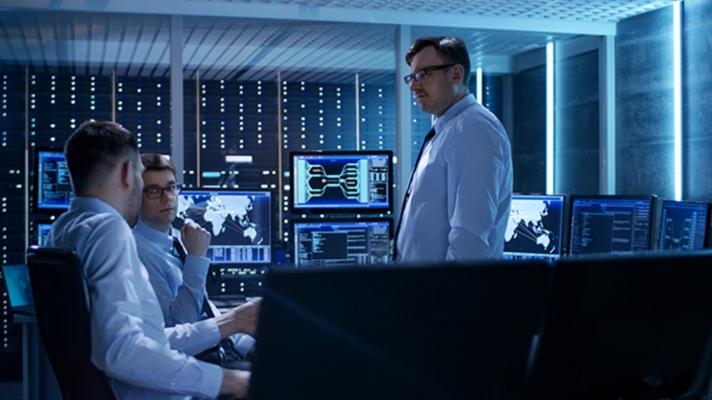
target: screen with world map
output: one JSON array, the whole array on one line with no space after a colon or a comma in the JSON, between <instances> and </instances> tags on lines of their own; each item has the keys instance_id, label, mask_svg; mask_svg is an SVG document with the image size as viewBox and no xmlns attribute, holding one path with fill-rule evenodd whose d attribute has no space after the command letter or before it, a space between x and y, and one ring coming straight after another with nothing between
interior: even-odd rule
<instances>
[{"instance_id":1,"label":"screen with world map","mask_svg":"<svg viewBox=\"0 0 712 400\"><path fill-rule=\"evenodd\" d=\"M271 196L269 191L257 191L253 192L222 190L191 189L181 191L178 196L178 204L177 215L174 226L179 229L187 219L197 223L211 233L212 239L207 255L212 264L224 264L267 263L271 262Z\"/></svg>"},{"instance_id":2,"label":"screen with world map","mask_svg":"<svg viewBox=\"0 0 712 400\"><path fill-rule=\"evenodd\" d=\"M553 260L558 258L562 253L562 237L564 217L564 196L522 195L513 195L509 218L505 234L504 256L508 259L538 259Z\"/></svg>"}]
</instances>

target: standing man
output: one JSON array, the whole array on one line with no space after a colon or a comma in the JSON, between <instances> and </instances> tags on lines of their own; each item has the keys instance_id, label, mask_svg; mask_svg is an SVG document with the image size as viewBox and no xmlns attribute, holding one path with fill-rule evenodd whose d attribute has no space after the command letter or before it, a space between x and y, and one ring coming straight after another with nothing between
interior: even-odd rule
<instances>
[{"instance_id":1,"label":"standing man","mask_svg":"<svg viewBox=\"0 0 712 400\"><path fill-rule=\"evenodd\" d=\"M241 397L247 394L249 372L228 370L197 360L190 356L215 345L223 338L238 332L254 333L259 305L248 303L216 318L164 329L164 321L157 298L148 280L148 274L139 259L130 226L136 222L141 200L143 166L139 157L136 137L117 123L88 121L82 124L67 140L64 152L75 197L69 209L54 223L48 238L48 246L74 250L81 261L90 296L91 362L111 378L113 387L119 399L186 399L190 396L213 399L222 393Z\"/></svg>"},{"instance_id":2,"label":"standing man","mask_svg":"<svg viewBox=\"0 0 712 400\"><path fill-rule=\"evenodd\" d=\"M478 103L467 87L470 75L470 64L468 52L462 40L449 37L418 38L411 46L405 58L412 72L403 78L409 84L420 109L436 117L433 127L426 136L407 189L395 238L395 259L400 262L428 262L461 261L501 257L503 251L504 233L509 215L512 191L512 168L510 143L502 124L491 112Z\"/></svg>"},{"instance_id":3,"label":"standing man","mask_svg":"<svg viewBox=\"0 0 712 400\"><path fill-rule=\"evenodd\" d=\"M205 257L211 240L210 233L194 222L185 223L180 231L172 227L172 222L176 217L179 187L175 177L175 166L168 158L159 154L142 154L141 159L145 170L143 174L144 187L142 197L140 216L134 231L139 257L149 273L149 279L159 301L167 326L185 323L191 323L213 317L220 312L209 302L205 289L206 279L210 260ZM231 338L233 345L226 343L228 353L234 349L241 358L245 358L256 342L250 335L235 335Z\"/></svg>"}]
</instances>

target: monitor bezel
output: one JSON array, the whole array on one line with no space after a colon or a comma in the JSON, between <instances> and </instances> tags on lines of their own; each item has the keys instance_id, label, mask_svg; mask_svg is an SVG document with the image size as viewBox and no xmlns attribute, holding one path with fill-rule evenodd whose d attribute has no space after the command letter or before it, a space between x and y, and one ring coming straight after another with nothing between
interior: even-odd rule
<instances>
[{"instance_id":1,"label":"monitor bezel","mask_svg":"<svg viewBox=\"0 0 712 400\"><path fill-rule=\"evenodd\" d=\"M567 224L569 216L568 203L570 196L563 194L551 194L529 193L512 193L512 202L515 197L527 197L531 198L538 197L542 198L551 197L556 197L561 198L562 205L561 216L560 239L560 251L558 255L558 259L568 254L568 242L569 238ZM503 254L517 254L519 253L507 252L503 247Z\"/></svg>"},{"instance_id":2,"label":"monitor bezel","mask_svg":"<svg viewBox=\"0 0 712 400\"><path fill-rule=\"evenodd\" d=\"M37 214L48 215L58 215L68 210L71 205L64 207L46 207L40 208L39 205L39 167L40 153L61 153L64 157L64 150L60 148L42 146L33 148L33 174L32 185L33 183L32 194L33 198L31 203L32 205L32 212ZM71 186L71 190L73 194L73 186ZM66 162L66 156L65 158L65 164Z\"/></svg>"},{"instance_id":3,"label":"monitor bezel","mask_svg":"<svg viewBox=\"0 0 712 400\"><path fill-rule=\"evenodd\" d=\"M394 222L393 218L385 217L369 217L365 218L310 218L294 219L290 221L291 250L292 264L295 268L307 268L304 266L300 266L297 262L297 231L296 233L297 224L332 223L348 223L371 222L387 222L389 231L389 255L392 259L393 254L394 226Z\"/></svg>"},{"instance_id":4,"label":"monitor bezel","mask_svg":"<svg viewBox=\"0 0 712 400\"><path fill-rule=\"evenodd\" d=\"M269 198L269 210L268 214L269 220L270 238L269 249L270 260L266 262L254 262L254 261L242 263L236 262L216 263L211 260L210 265L223 266L238 266L236 267L253 265L257 267L267 266L272 264L274 256L274 251L275 233L273 217L273 194L271 190L245 190L229 188L224 188L214 187L216 188L204 187L197 188L189 187L185 187L177 194L179 196L186 192L211 193L217 192L222 193L248 194L253 193L268 194Z\"/></svg>"},{"instance_id":5,"label":"monitor bezel","mask_svg":"<svg viewBox=\"0 0 712 400\"><path fill-rule=\"evenodd\" d=\"M569 208L567 228L569 232L567 254L569 256L585 256L589 254L571 254L573 235L574 209L574 202L579 199L604 200L646 200L650 202L650 205L648 215L648 237L647 250L643 251L649 251L653 249L654 234L653 226L655 223L654 212L658 195L653 194L643 195L602 195L571 195L569 198ZM631 254L637 252L625 252L623 253L602 253L605 254Z\"/></svg>"},{"instance_id":6,"label":"monitor bezel","mask_svg":"<svg viewBox=\"0 0 712 400\"><path fill-rule=\"evenodd\" d=\"M393 191L394 177L393 151L389 150L356 150L350 151L295 151L289 153L289 171L290 193L289 209L292 214L354 214L389 214L393 213L394 205ZM295 194L296 192L294 168L295 168L295 158L299 156L351 156L349 155L362 156L387 156L389 165L388 172L388 178L390 183L387 188L388 192L388 205L384 208L365 208L359 207L341 208L315 207L301 208L296 206Z\"/></svg>"},{"instance_id":7,"label":"monitor bezel","mask_svg":"<svg viewBox=\"0 0 712 400\"><path fill-rule=\"evenodd\" d=\"M691 201L683 200L679 201L670 199L663 199L660 203L660 216L658 221L658 234L656 246L657 246L657 250L666 251L670 251L670 249L662 249L660 241L662 236L662 213L665 208L665 205L671 203L682 203L689 204L704 205L706 209L705 227L704 232L703 245L702 249L706 249L709 247L710 231L711 228L710 223L711 221L712 203L701 201Z\"/></svg>"}]
</instances>

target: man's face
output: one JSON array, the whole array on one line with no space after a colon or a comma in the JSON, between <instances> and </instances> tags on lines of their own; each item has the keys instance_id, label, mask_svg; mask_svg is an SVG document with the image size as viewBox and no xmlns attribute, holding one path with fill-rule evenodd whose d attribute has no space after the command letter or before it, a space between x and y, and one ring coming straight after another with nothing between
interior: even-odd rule
<instances>
[{"instance_id":1,"label":"man's face","mask_svg":"<svg viewBox=\"0 0 712 400\"><path fill-rule=\"evenodd\" d=\"M171 194L164 190L159 190L176 185L176 180L173 172L169 169L157 170L148 170L143 173L144 189L158 189L161 193L160 197L151 199L144 192L141 207L141 216L145 221L154 226L165 226L170 225L176 216L177 202L177 196L175 193Z\"/></svg>"},{"instance_id":2,"label":"man's face","mask_svg":"<svg viewBox=\"0 0 712 400\"><path fill-rule=\"evenodd\" d=\"M420 82L413 80L410 84L410 88L421 111L429 113L438 116L442 115L452 103L454 86L451 78L452 68L445 68L429 72ZM411 61L410 67L411 73L415 73L429 67L444 65L449 63L441 58L438 54L434 46L427 46L417 53Z\"/></svg>"}]
</instances>

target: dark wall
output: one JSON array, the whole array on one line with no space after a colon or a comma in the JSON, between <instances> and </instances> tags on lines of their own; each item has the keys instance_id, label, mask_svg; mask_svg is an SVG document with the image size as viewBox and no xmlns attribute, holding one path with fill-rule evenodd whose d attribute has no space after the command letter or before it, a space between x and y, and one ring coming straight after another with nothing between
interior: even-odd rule
<instances>
[{"instance_id":1,"label":"dark wall","mask_svg":"<svg viewBox=\"0 0 712 400\"><path fill-rule=\"evenodd\" d=\"M616 46L616 85L617 117L616 188L618 194L638 194L655 193L664 198L674 198L673 141L673 69L672 8L668 7L619 22Z\"/></svg>"},{"instance_id":2,"label":"dark wall","mask_svg":"<svg viewBox=\"0 0 712 400\"><path fill-rule=\"evenodd\" d=\"M685 175L684 180L684 197L694 200L701 200L708 201L712 200L712 0L687 0L684 5L684 12L685 42L683 64L684 94L683 125L684 139L683 154Z\"/></svg>"},{"instance_id":3,"label":"dark wall","mask_svg":"<svg viewBox=\"0 0 712 400\"><path fill-rule=\"evenodd\" d=\"M512 150L514 181L514 191L520 193L544 193L546 189L546 69L544 65L536 68L524 70L513 75L513 115Z\"/></svg>"},{"instance_id":4,"label":"dark wall","mask_svg":"<svg viewBox=\"0 0 712 400\"><path fill-rule=\"evenodd\" d=\"M595 194L599 192L599 96L598 51L595 50L563 59L557 59L555 98L556 137L555 148L555 192L570 194Z\"/></svg>"}]
</instances>

